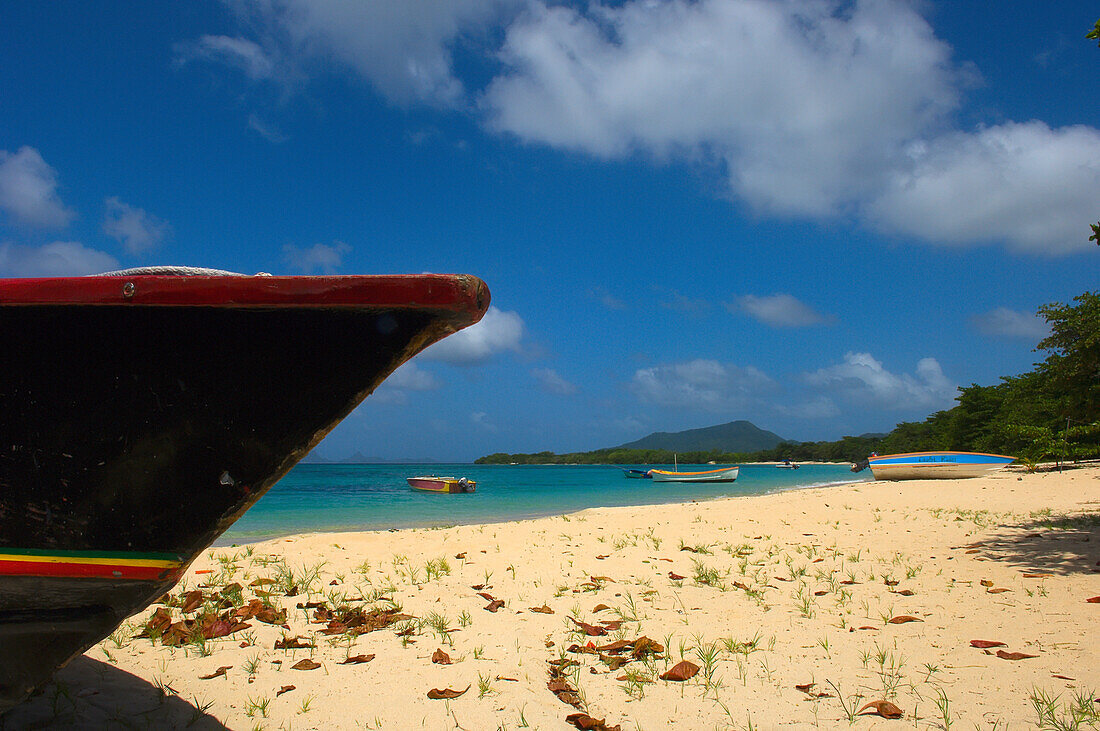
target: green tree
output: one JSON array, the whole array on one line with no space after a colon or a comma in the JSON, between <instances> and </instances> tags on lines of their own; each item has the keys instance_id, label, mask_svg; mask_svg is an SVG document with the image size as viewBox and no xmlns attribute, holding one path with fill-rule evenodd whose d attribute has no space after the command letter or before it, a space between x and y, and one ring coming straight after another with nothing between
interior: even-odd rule
<instances>
[{"instance_id":1,"label":"green tree","mask_svg":"<svg viewBox=\"0 0 1100 731\"><path fill-rule=\"evenodd\" d=\"M1036 350L1050 351L1050 354L1037 370L1049 380L1050 389L1061 395L1062 417L1081 423L1090 423L1100 418L1100 292L1086 292L1075 298L1077 305L1053 303L1039 307L1039 313L1051 325L1051 334L1038 343Z\"/></svg>"}]
</instances>

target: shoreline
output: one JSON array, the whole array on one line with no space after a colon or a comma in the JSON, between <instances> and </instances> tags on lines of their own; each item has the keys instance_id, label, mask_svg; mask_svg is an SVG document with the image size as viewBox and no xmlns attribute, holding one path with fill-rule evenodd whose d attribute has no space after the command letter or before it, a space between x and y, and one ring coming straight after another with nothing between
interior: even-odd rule
<instances>
[{"instance_id":1,"label":"shoreline","mask_svg":"<svg viewBox=\"0 0 1100 731\"><path fill-rule=\"evenodd\" d=\"M582 712L625 728L845 727L860 705L881 700L893 703L916 728L942 728L944 712L957 727L1035 725L1036 700L1064 719L1074 696L1094 698L1100 688L1100 651L1092 637L1100 615L1100 567L1100 466L1033 474L1010 471L968 480L853 483L683 503L586 509L566 515L442 528L294 535L234 548L209 548L187 571L185 589L209 595L238 583L244 604L279 585L257 580L297 581L296 597L277 590L263 600L287 612L282 626L252 617L235 633L175 648L134 636L159 606L176 622L196 614L155 605L61 671L56 682L3 719L9 723L96 727L113 718L139 723L241 728L428 727L568 729L567 715ZM390 608L405 616L376 631L328 633L328 613L340 606ZM660 678L683 659L700 668L685 682ZM855 720L861 727L888 728L891 721L872 714ZM469 688L453 700L430 700L428 691ZM312 647L274 649L289 637ZM662 647L661 652L639 650L642 636ZM312 671L292 668L305 659L317 665ZM439 649L452 664L431 661ZM346 657L370 660L345 666Z\"/></svg>"},{"instance_id":2,"label":"shoreline","mask_svg":"<svg viewBox=\"0 0 1100 731\"><path fill-rule=\"evenodd\" d=\"M214 541L211 548L229 548L245 546L297 535L344 534L387 532L410 530L435 530L471 526L485 526L574 515L589 510L607 508L642 508L712 502L726 499L756 497L776 494L788 491L798 491L812 489L824 489L873 482L873 480L843 480L834 482L815 483L806 485L782 486L745 495L730 495L702 496L685 501L675 499L667 501L636 503L614 506L593 506L565 512L555 511L540 511L528 514L503 516L498 519L487 519L483 516L466 521L459 519L454 522L438 524L399 525L373 528L365 527L343 528L335 526L319 530L282 532L256 537L246 537L243 542L235 539L243 537L234 535L232 527ZM568 465L545 465L553 467L559 467Z\"/></svg>"}]
</instances>

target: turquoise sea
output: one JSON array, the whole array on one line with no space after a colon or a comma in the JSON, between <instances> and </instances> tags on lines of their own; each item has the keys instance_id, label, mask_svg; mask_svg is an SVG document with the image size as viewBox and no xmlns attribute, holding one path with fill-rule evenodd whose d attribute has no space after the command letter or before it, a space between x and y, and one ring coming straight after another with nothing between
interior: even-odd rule
<instances>
[{"instance_id":1,"label":"turquoise sea","mask_svg":"<svg viewBox=\"0 0 1100 731\"><path fill-rule=\"evenodd\" d=\"M797 470L779 469L772 465L742 465L737 482L717 484L667 483L625 478L620 467L585 465L510 466L458 464L451 465L383 464L298 464L219 539L216 545L251 542L294 533L371 530L487 523L563 514L593 507L671 503L838 484L871 479L868 472L852 474L847 465L803 465ZM470 478L478 483L474 494L441 495L411 491L405 477L430 474ZM704 466L680 465L681 470L708 469Z\"/></svg>"}]
</instances>

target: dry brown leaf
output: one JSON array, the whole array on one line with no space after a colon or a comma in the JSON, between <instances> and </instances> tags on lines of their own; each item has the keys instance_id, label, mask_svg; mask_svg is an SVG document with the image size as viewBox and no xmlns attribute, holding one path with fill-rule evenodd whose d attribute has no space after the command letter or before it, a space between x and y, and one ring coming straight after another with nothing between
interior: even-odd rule
<instances>
[{"instance_id":1,"label":"dry brown leaf","mask_svg":"<svg viewBox=\"0 0 1100 731\"><path fill-rule=\"evenodd\" d=\"M689 661L683 660L664 673L659 676L660 679L668 681L685 681L695 676L698 672L700 667Z\"/></svg>"},{"instance_id":2,"label":"dry brown leaf","mask_svg":"<svg viewBox=\"0 0 1100 731\"><path fill-rule=\"evenodd\" d=\"M810 693L812 688L816 683L814 682L804 684L799 684L795 685L796 690L798 690L804 693Z\"/></svg>"},{"instance_id":3,"label":"dry brown leaf","mask_svg":"<svg viewBox=\"0 0 1100 731\"><path fill-rule=\"evenodd\" d=\"M545 604L539 607L534 607L529 610L532 612L546 614L554 614L554 611L547 605Z\"/></svg>"},{"instance_id":4,"label":"dry brown leaf","mask_svg":"<svg viewBox=\"0 0 1100 731\"><path fill-rule=\"evenodd\" d=\"M681 575L675 573L669 570L668 576L671 580L676 581L681 581L685 579L685 577Z\"/></svg>"},{"instance_id":5,"label":"dry brown leaf","mask_svg":"<svg viewBox=\"0 0 1100 731\"><path fill-rule=\"evenodd\" d=\"M369 662L375 658L374 654L362 654L354 656L349 656L339 664L360 664Z\"/></svg>"},{"instance_id":6,"label":"dry brown leaf","mask_svg":"<svg viewBox=\"0 0 1100 731\"><path fill-rule=\"evenodd\" d=\"M595 613L602 611L610 610L611 608L607 605L602 603L597 605L593 608L592 612Z\"/></svg>"},{"instance_id":7,"label":"dry brown leaf","mask_svg":"<svg viewBox=\"0 0 1100 731\"><path fill-rule=\"evenodd\" d=\"M1086 602L1091 603L1100 603L1100 596L1096 596L1086 599Z\"/></svg>"},{"instance_id":8,"label":"dry brown leaf","mask_svg":"<svg viewBox=\"0 0 1100 731\"><path fill-rule=\"evenodd\" d=\"M223 677L227 675L226 671L232 668L232 666L220 666L217 670L210 674L204 676L200 676L198 679L207 680L219 677Z\"/></svg>"},{"instance_id":9,"label":"dry brown leaf","mask_svg":"<svg viewBox=\"0 0 1100 731\"><path fill-rule=\"evenodd\" d=\"M987 589L987 593L992 594L998 594L1007 592L1011 591L1009 589L1000 587L996 587L998 588L993 588Z\"/></svg>"},{"instance_id":10,"label":"dry brown leaf","mask_svg":"<svg viewBox=\"0 0 1100 731\"><path fill-rule=\"evenodd\" d=\"M909 589L905 589L894 592L898 595L905 596L913 596L914 592Z\"/></svg>"},{"instance_id":11,"label":"dry brown leaf","mask_svg":"<svg viewBox=\"0 0 1100 731\"><path fill-rule=\"evenodd\" d=\"M433 654L431 660L435 664L442 664L447 665L452 664L452 660L448 654L440 649L437 649Z\"/></svg>"},{"instance_id":12,"label":"dry brown leaf","mask_svg":"<svg viewBox=\"0 0 1100 731\"><path fill-rule=\"evenodd\" d=\"M1002 650L998 650L996 654L997 656L1003 659L1015 661L1025 659L1039 657L1036 655L1029 654L1018 652L1009 652Z\"/></svg>"},{"instance_id":13,"label":"dry brown leaf","mask_svg":"<svg viewBox=\"0 0 1100 731\"><path fill-rule=\"evenodd\" d=\"M296 689L295 685L284 685L277 691L276 696L277 697L283 694Z\"/></svg>"},{"instance_id":14,"label":"dry brown leaf","mask_svg":"<svg viewBox=\"0 0 1100 731\"><path fill-rule=\"evenodd\" d=\"M462 552L454 555L455 559L462 560L466 559L466 552Z\"/></svg>"},{"instance_id":15,"label":"dry brown leaf","mask_svg":"<svg viewBox=\"0 0 1100 731\"><path fill-rule=\"evenodd\" d=\"M1008 646L1004 643L999 641L979 640L971 640L970 645L976 648L983 649Z\"/></svg>"},{"instance_id":16,"label":"dry brown leaf","mask_svg":"<svg viewBox=\"0 0 1100 731\"><path fill-rule=\"evenodd\" d=\"M470 686L468 684L467 688L460 691L454 690L450 688L440 689L433 689L426 694L429 699L453 699L459 697L468 691Z\"/></svg>"},{"instance_id":17,"label":"dry brown leaf","mask_svg":"<svg viewBox=\"0 0 1100 731\"><path fill-rule=\"evenodd\" d=\"M596 719L585 713L575 713L567 716L566 721L582 731L619 731L620 725L611 726L607 726L604 719Z\"/></svg>"},{"instance_id":18,"label":"dry brown leaf","mask_svg":"<svg viewBox=\"0 0 1100 731\"><path fill-rule=\"evenodd\" d=\"M485 610L495 613L501 608L505 606L505 601L497 599L499 600L492 600L489 604L484 607Z\"/></svg>"},{"instance_id":19,"label":"dry brown leaf","mask_svg":"<svg viewBox=\"0 0 1100 731\"><path fill-rule=\"evenodd\" d=\"M923 622L923 620L913 616L909 615L899 615L890 619L888 623L895 624L899 624L911 622Z\"/></svg>"},{"instance_id":20,"label":"dry brown leaf","mask_svg":"<svg viewBox=\"0 0 1100 731\"><path fill-rule=\"evenodd\" d=\"M875 714L888 719L900 719L904 714L902 710L891 702L883 700L869 702L857 711L857 714L862 714L869 709L873 709Z\"/></svg>"},{"instance_id":21,"label":"dry brown leaf","mask_svg":"<svg viewBox=\"0 0 1100 731\"><path fill-rule=\"evenodd\" d=\"M1048 572L1028 572L1022 574L1023 578L1044 578L1053 576L1053 574Z\"/></svg>"},{"instance_id":22,"label":"dry brown leaf","mask_svg":"<svg viewBox=\"0 0 1100 731\"><path fill-rule=\"evenodd\" d=\"M314 670L321 667L320 663L315 662L308 658L306 658L296 663L292 666L292 669L305 671L310 670Z\"/></svg>"},{"instance_id":23,"label":"dry brown leaf","mask_svg":"<svg viewBox=\"0 0 1100 731\"><path fill-rule=\"evenodd\" d=\"M184 613L189 613L199 608L203 602L203 593L199 590L194 590L187 593L182 599L180 609Z\"/></svg>"},{"instance_id":24,"label":"dry brown leaf","mask_svg":"<svg viewBox=\"0 0 1100 731\"><path fill-rule=\"evenodd\" d=\"M583 630L589 636L603 636L609 633L607 629L580 621L570 616L570 620L577 626Z\"/></svg>"}]
</instances>

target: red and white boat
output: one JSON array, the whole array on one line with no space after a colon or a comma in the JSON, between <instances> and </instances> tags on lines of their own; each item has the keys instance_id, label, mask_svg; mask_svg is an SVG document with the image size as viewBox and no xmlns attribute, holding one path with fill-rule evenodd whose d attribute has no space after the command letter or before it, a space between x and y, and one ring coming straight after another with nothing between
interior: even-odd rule
<instances>
[{"instance_id":1,"label":"red and white boat","mask_svg":"<svg viewBox=\"0 0 1100 731\"><path fill-rule=\"evenodd\" d=\"M415 490L445 494L472 493L476 490L476 482L465 478L429 476L419 476L406 478L410 486Z\"/></svg>"},{"instance_id":2,"label":"red and white boat","mask_svg":"<svg viewBox=\"0 0 1100 731\"><path fill-rule=\"evenodd\" d=\"M649 475L656 482L733 482L738 478L739 466L711 470L686 472L680 471L670 471L655 469L650 470Z\"/></svg>"}]
</instances>

